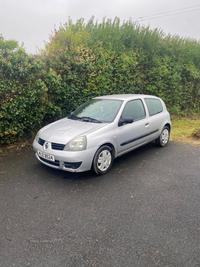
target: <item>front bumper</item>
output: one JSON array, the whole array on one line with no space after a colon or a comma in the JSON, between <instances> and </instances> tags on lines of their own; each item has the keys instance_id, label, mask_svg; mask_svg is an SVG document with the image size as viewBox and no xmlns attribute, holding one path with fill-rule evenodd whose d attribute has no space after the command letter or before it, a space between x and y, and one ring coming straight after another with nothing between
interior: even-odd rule
<instances>
[{"instance_id":1,"label":"front bumper","mask_svg":"<svg viewBox=\"0 0 200 267\"><path fill-rule=\"evenodd\" d=\"M52 150L51 146L46 149L34 140L33 144L33 148L35 152L35 154L38 160L42 163L48 166L53 168L71 172L80 172L87 171L91 169L94 156L97 149L97 148L88 149L81 151L74 151ZM38 151L40 151L53 156L54 157L54 161L49 160L39 156Z\"/></svg>"}]
</instances>

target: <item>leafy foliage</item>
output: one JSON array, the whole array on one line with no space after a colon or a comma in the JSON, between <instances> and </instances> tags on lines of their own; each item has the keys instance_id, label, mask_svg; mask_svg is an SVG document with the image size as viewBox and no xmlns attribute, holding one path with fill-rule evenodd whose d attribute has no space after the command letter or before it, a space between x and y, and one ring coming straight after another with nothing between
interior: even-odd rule
<instances>
[{"instance_id":1,"label":"leafy foliage","mask_svg":"<svg viewBox=\"0 0 200 267\"><path fill-rule=\"evenodd\" d=\"M89 98L101 95L127 93L137 93L157 95L163 99L171 113L180 115L192 111L200 111L200 43L195 40L181 38L177 36L167 36L159 29L150 29L130 20L122 23L118 17L113 20L104 18L100 24L92 17L88 23L81 19L74 23L69 19L67 23L52 32L44 50L40 50L40 56L28 56L23 49L19 47L16 41L5 41L0 35L0 128L1 144L12 142L18 137L24 137L40 124L44 124L56 119L66 116Z\"/></svg>"},{"instance_id":2,"label":"leafy foliage","mask_svg":"<svg viewBox=\"0 0 200 267\"><path fill-rule=\"evenodd\" d=\"M177 36L165 36L161 30L157 29L152 30L148 27L144 27L130 20L121 24L118 17L114 21L103 19L102 23L95 22L93 17L86 25L82 19L73 24L70 20L50 37L50 41L43 52L48 57L50 66L62 77L62 81L68 85L66 91L68 96L73 94L73 107L67 103L63 105L68 107L68 111L79 104L81 98L81 103L92 96L105 94L124 93L143 93L156 95L163 98L171 112L180 114L191 109L199 110L200 82L199 75L200 63L199 51L200 45L197 41L188 39L183 39Z\"/></svg>"},{"instance_id":3,"label":"leafy foliage","mask_svg":"<svg viewBox=\"0 0 200 267\"><path fill-rule=\"evenodd\" d=\"M39 74L43 67L40 60L38 61L32 57L27 55L22 48L16 47L14 51L12 50L10 45L5 48L6 44L3 44L3 49L0 50L0 144L9 143L14 142L18 138L26 137L26 134L30 132L36 125L41 123L43 119L44 109L44 104L46 101L46 86L43 81L39 79Z\"/></svg>"}]
</instances>

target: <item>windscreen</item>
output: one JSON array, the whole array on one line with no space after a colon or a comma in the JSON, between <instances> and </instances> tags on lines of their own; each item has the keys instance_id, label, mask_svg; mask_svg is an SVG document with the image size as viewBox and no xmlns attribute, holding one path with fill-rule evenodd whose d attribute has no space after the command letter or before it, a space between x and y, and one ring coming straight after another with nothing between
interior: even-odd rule
<instances>
[{"instance_id":1,"label":"windscreen","mask_svg":"<svg viewBox=\"0 0 200 267\"><path fill-rule=\"evenodd\" d=\"M122 101L118 100L112 100L96 99L92 99L88 101L79 108L69 117L70 119L89 118L96 120L100 122L112 122L116 116L122 103Z\"/></svg>"}]
</instances>

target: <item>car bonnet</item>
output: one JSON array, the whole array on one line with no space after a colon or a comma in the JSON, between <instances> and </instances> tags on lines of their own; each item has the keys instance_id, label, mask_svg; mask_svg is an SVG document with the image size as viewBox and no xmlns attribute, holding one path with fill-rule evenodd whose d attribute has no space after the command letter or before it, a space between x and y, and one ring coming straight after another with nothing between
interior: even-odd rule
<instances>
[{"instance_id":1,"label":"car bonnet","mask_svg":"<svg viewBox=\"0 0 200 267\"><path fill-rule=\"evenodd\" d=\"M56 143L65 144L72 140L73 139L79 136L84 136L105 126L108 123L98 123L86 122L75 120L73 120L65 118L48 125L44 127L39 136L41 138L47 141Z\"/></svg>"}]
</instances>

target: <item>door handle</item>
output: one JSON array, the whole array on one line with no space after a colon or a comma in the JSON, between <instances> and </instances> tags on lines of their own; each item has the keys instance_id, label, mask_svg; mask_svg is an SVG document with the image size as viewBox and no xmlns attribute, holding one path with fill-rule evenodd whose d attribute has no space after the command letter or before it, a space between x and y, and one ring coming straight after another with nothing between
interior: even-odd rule
<instances>
[{"instance_id":1,"label":"door handle","mask_svg":"<svg viewBox=\"0 0 200 267\"><path fill-rule=\"evenodd\" d=\"M149 127L149 123L147 123L146 122L145 127Z\"/></svg>"}]
</instances>

